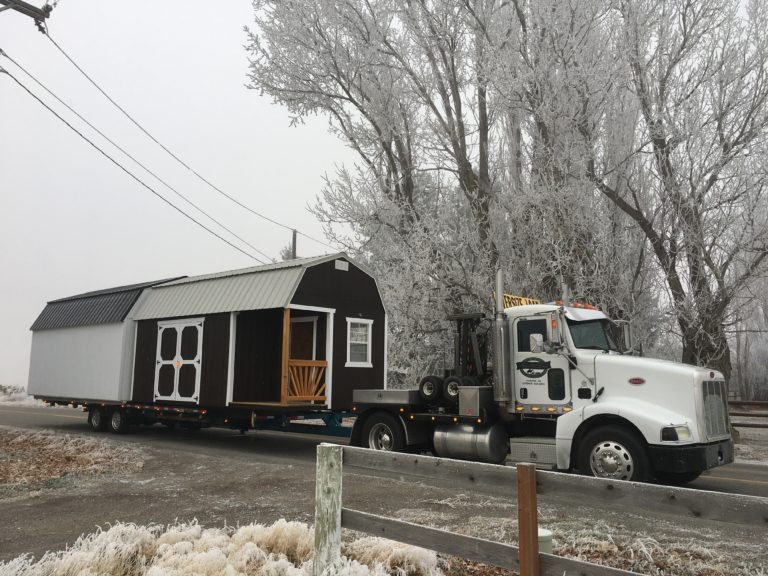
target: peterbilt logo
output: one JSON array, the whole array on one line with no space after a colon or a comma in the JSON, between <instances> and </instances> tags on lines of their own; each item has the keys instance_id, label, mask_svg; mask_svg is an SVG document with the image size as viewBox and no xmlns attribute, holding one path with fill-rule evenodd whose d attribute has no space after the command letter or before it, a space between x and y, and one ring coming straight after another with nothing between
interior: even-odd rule
<instances>
[{"instance_id":1,"label":"peterbilt logo","mask_svg":"<svg viewBox=\"0 0 768 576\"><path fill-rule=\"evenodd\" d=\"M525 376L529 378L535 379L543 377L547 373L551 366L549 361L545 361L538 358L528 358L516 364L518 370Z\"/></svg>"}]
</instances>

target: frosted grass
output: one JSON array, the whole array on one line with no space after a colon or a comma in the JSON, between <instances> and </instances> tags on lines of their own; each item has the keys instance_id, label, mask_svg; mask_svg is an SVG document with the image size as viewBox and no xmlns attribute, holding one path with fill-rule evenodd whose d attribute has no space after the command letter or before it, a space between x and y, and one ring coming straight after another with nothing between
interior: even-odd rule
<instances>
[{"instance_id":1,"label":"frosted grass","mask_svg":"<svg viewBox=\"0 0 768 576\"><path fill-rule=\"evenodd\" d=\"M237 528L205 528L195 522L161 526L141 526L119 523L106 529L82 536L67 550L47 553L38 560L25 555L0 565L0 576L35 576L62 575L95 576L101 574L116 576L181 576L192 574L199 576L311 576L314 535L312 528L303 523L280 520L269 526L251 524ZM442 576L435 553L425 550L376 538L365 538L345 546L345 554L334 576Z\"/></svg>"}]
</instances>

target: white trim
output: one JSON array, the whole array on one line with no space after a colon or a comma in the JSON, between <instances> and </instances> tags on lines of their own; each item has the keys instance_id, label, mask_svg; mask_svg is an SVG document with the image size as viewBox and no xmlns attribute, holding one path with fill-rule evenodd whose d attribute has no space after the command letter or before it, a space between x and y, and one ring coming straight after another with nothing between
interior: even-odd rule
<instances>
[{"instance_id":1,"label":"white trim","mask_svg":"<svg viewBox=\"0 0 768 576\"><path fill-rule=\"evenodd\" d=\"M385 312L384 319L384 358L383 365L384 363L383 374L383 389L386 390L387 388L388 359L388 318Z\"/></svg>"},{"instance_id":2,"label":"white trim","mask_svg":"<svg viewBox=\"0 0 768 576\"><path fill-rule=\"evenodd\" d=\"M346 317L347 327L346 350L347 351L345 367L358 368L372 368L372 347L373 333L372 326L374 321L371 319L367 319L352 317ZM368 360L367 362L350 361L350 332L352 323L361 324L368 324L367 356Z\"/></svg>"},{"instance_id":3,"label":"white trim","mask_svg":"<svg viewBox=\"0 0 768 576\"><path fill-rule=\"evenodd\" d=\"M130 393L129 402L134 400L135 370L136 351L138 335L138 321L129 320L134 324L134 338L132 359L131 366L131 380Z\"/></svg>"},{"instance_id":4,"label":"white trim","mask_svg":"<svg viewBox=\"0 0 768 576\"><path fill-rule=\"evenodd\" d=\"M332 409L332 385L333 363L334 341L333 343L334 325L334 312L328 312L326 319L326 359L327 365L325 382L326 380L326 404L328 409Z\"/></svg>"},{"instance_id":5,"label":"white trim","mask_svg":"<svg viewBox=\"0 0 768 576\"><path fill-rule=\"evenodd\" d=\"M328 308L322 307L312 306L296 304L290 304L286 307L294 310L309 311L313 311L317 312L330 313L332 314L336 312L336 309L332 308Z\"/></svg>"},{"instance_id":6,"label":"white trim","mask_svg":"<svg viewBox=\"0 0 768 576\"><path fill-rule=\"evenodd\" d=\"M228 363L227 382L226 405L232 404L233 399L234 377L236 344L236 336L237 332L236 328L238 312L231 312L230 315L229 338L229 348Z\"/></svg>"},{"instance_id":7,"label":"white trim","mask_svg":"<svg viewBox=\"0 0 768 576\"><path fill-rule=\"evenodd\" d=\"M311 360L316 360L317 346L317 330L318 316L306 316L302 317L291 318L291 323L300 323L313 322L313 333L312 352L312 356ZM290 357L290 340L289 343L289 359Z\"/></svg>"}]
</instances>

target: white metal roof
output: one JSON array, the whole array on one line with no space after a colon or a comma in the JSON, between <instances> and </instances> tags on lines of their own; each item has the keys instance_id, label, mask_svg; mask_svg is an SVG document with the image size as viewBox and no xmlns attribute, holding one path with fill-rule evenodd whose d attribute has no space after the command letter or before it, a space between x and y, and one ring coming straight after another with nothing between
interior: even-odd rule
<instances>
[{"instance_id":1,"label":"white metal roof","mask_svg":"<svg viewBox=\"0 0 768 576\"><path fill-rule=\"evenodd\" d=\"M148 290L145 299L133 316L136 320L177 317L203 314L287 307L290 302L300 282L305 270L309 267L339 258L349 259L343 252L324 256L299 259L261 266L185 278Z\"/></svg>"}]
</instances>

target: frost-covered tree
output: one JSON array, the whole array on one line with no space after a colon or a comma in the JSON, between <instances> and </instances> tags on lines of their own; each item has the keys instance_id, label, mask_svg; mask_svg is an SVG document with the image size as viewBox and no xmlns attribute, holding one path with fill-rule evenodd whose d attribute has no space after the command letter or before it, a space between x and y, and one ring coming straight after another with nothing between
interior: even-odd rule
<instances>
[{"instance_id":1,"label":"frost-covered tree","mask_svg":"<svg viewBox=\"0 0 768 576\"><path fill-rule=\"evenodd\" d=\"M734 0L622 1L615 5L622 34L615 44L614 81L609 91L620 106L586 115L582 134L591 150L585 170L600 192L633 220L650 246L662 276L667 297L672 304L683 346L682 361L695 364L715 365L729 378L731 370L730 352L726 330L735 301L765 269L768 252L768 210L766 176L768 121L768 39L763 32L768 24L768 5L759 1L748 3L746 18L739 17L740 2Z\"/></svg>"},{"instance_id":2,"label":"frost-covered tree","mask_svg":"<svg viewBox=\"0 0 768 576\"><path fill-rule=\"evenodd\" d=\"M669 347L669 325L678 334L683 361L713 365L730 374L727 328L749 297L749 285L765 271L768 221L764 179L768 48L761 32L768 23L764 3L753 1L742 18L738 0L508 0L312 0L300 3L255 0L255 25L250 32L251 85L289 109L297 122L314 113L329 118L331 129L357 152L359 161L328 178L313 211L326 223L328 233L377 271L389 310L393 362L414 377L439 365L450 334L438 319L459 308L489 309L492 271L499 263L516 291L551 299L559 295L561 281L569 284L576 295L605 306L612 315L636 320L645 344Z\"/></svg>"}]
</instances>

